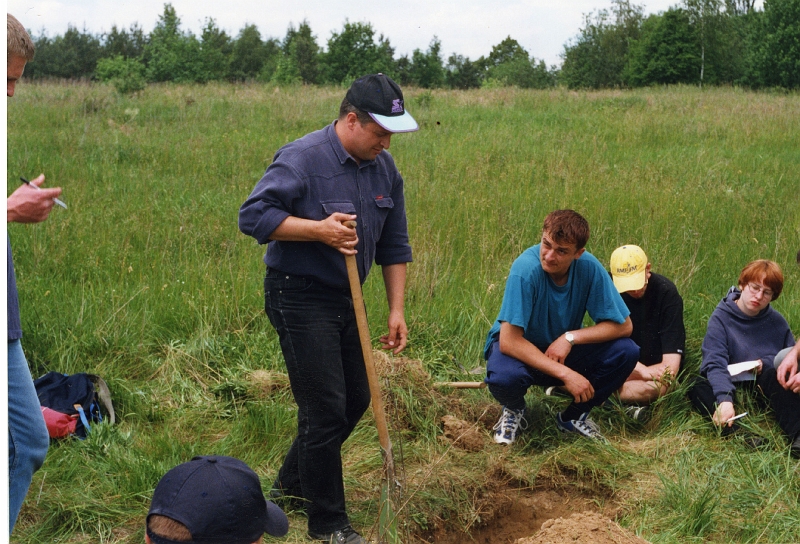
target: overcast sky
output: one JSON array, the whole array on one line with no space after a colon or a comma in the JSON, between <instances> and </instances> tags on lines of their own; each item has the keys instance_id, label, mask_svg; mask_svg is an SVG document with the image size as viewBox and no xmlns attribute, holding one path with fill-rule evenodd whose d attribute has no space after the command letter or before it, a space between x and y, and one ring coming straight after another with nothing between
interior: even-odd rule
<instances>
[{"instance_id":1,"label":"overcast sky","mask_svg":"<svg viewBox=\"0 0 800 544\"><path fill-rule=\"evenodd\" d=\"M289 25L307 20L320 46L325 48L332 31L341 31L345 21L371 23L377 34L383 34L395 49L395 57L412 53L414 49L426 50L435 34L441 42L444 61L454 52L474 60L490 53L492 47L510 35L537 59L544 59L548 65L559 64L565 43L576 36L583 23L583 14L611 7L610 0L409 0L395 3L360 0L215 0L171 0L184 29L199 35L207 18L213 18L221 29L234 36L247 24L256 24L263 37L283 38ZM44 28L50 37L63 34L70 24L95 34L110 30L115 23L118 28L128 28L136 22L149 34L163 12L164 0L7 0L7 10L37 35ZM646 13L658 13L678 4L680 0L634 0L633 4L644 5Z\"/></svg>"}]
</instances>

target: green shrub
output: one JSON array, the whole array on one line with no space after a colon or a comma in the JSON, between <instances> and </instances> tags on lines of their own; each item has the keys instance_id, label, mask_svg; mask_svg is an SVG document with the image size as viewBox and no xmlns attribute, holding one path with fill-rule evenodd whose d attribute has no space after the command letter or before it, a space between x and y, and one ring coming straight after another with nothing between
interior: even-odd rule
<instances>
[{"instance_id":1,"label":"green shrub","mask_svg":"<svg viewBox=\"0 0 800 544\"><path fill-rule=\"evenodd\" d=\"M145 68L143 64L137 59L125 59L120 54L114 57L101 59L98 62L96 70L96 76L100 81L112 84L120 94L129 94L143 90L146 86L146 81L144 76Z\"/></svg>"}]
</instances>

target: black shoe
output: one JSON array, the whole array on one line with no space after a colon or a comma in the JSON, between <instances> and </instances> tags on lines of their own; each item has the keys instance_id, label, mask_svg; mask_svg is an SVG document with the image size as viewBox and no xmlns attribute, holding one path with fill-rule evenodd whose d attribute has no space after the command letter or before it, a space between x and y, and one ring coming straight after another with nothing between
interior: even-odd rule
<instances>
[{"instance_id":1,"label":"black shoe","mask_svg":"<svg viewBox=\"0 0 800 544\"><path fill-rule=\"evenodd\" d=\"M311 539L330 544L366 544L368 543L349 525L341 529L329 534L319 534L309 531L308 534Z\"/></svg>"},{"instance_id":2,"label":"black shoe","mask_svg":"<svg viewBox=\"0 0 800 544\"><path fill-rule=\"evenodd\" d=\"M723 438L729 438L738 437L748 448L756 450L767 443L765 438L741 427L735 424L729 427L727 426L723 427L721 434Z\"/></svg>"},{"instance_id":3,"label":"black shoe","mask_svg":"<svg viewBox=\"0 0 800 544\"><path fill-rule=\"evenodd\" d=\"M272 488L269 493L268 500L273 502L286 512L296 511L297 512L305 512L307 502L303 497L285 492L279 488Z\"/></svg>"},{"instance_id":4,"label":"black shoe","mask_svg":"<svg viewBox=\"0 0 800 544\"><path fill-rule=\"evenodd\" d=\"M795 438L790 447L790 452L791 456L797 459L800 459L800 433Z\"/></svg>"}]
</instances>

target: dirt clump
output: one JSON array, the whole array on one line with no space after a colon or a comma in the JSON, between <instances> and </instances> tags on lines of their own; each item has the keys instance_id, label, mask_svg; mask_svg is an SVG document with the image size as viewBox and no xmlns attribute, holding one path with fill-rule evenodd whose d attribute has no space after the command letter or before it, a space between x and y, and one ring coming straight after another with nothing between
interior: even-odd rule
<instances>
[{"instance_id":1,"label":"dirt clump","mask_svg":"<svg viewBox=\"0 0 800 544\"><path fill-rule=\"evenodd\" d=\"M425 370L422 361L400 356L394 357L389 355L383 351L373 350L373 359L378 375L382 377L390 376L396 379L400 379L407 385L416 385L430 388L431 379L430 374Z\"/></svg>"},{"instance_id":2,"label":"dirt clump","mask_svg":"<svg viewBox=\"0 0 800 544\"><path fill-rule=\"evenodd\" d=\"M577 512L588 512L599 507L593 497L570 488L550 489L516 489L512 487L502 487L484 491L480 500L475 506L475 511L481 520L475 525L456 527L452 523L443 523L435 530L418 534L413 542L444 544L516 544L520 538L528 538L552 520L569 516ZM615 515L616 509L610 500L597 516L607 520ZM578 541L552 540L557 544L565 542L596 542L591 540ZM502 473L496 472L492 475L494 481L503 479ZM621 544L640 542L620 540ZM597 544L605 544L616 541L601 541ZM514 484L510 481L506 484ZM545 540L540 542L552 542Z\"/></svg>"},{"instance_id":3,"label":"dirt clump","mask_svg":"<svg viewBox=\"0 0 800 544\"><path fill-rule=\"evenodd\" d=\"M595 512L587 511L573 514L567 518L551 519L542 524L541 529L533 536L516 540L515 544L648 544L648 542L625 529L613 521Z\"/></svg>"},{"instance_id":4,"label":"dirt clump","mask_svg":"<svg viewBox=\"0 0 800 544\"><path fill-rule=\"evenodd\" d=\"M289 380L288 375L278 372L274 372L266 370L254 370L249 377L250 387L255 397L260 398L267 398L272 395L275 391L289 388Z\"/></svg>"},{"instance_id":5,"label":"dirt clump","mask_svg":"<svg viewBox=\"0 0 800 544\"><path fill-rule=\"evenodd\" d=\"M486 435L478 429L476 425L471 424L452 415L446 415L442 417L443 429L443 434L440 438L451 443L454 447L468 451L474 452L482 450L486 444Z\"/></svg>"}]
</instances>

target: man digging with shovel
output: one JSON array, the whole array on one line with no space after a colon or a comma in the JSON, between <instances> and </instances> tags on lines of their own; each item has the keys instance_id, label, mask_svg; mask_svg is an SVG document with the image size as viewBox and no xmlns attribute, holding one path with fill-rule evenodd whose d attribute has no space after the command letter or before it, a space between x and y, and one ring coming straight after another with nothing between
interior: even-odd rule
<instances>
[{"instance_id":1,"label":"man digging with shovel","mask_svg":"<svg viewBox=\"0 0 800 544\"><path fill-rule=\"evenodd\" d=\"M362 284L374 262L381 266L389 306L388 333L380 338L382 347L398 355L407 345L407 328L404 317L405 266L411 259L404 202L403 181L388 150L393 133L417 131L417 122L405 111L402 92L391 79L380 73L355 80L341 104L337 121L282 147L239 212L239 228L266 246L265 311L278 334L298 412L298 433L275 480L272 498L307 509L309 536L314 540L338 544L360 544L366 542L351 526L346 512L340 448L369 406L370 393L344 256L355 255ZM356 229L344 224L357 220Z\"/></svg>"}]
</instances>

